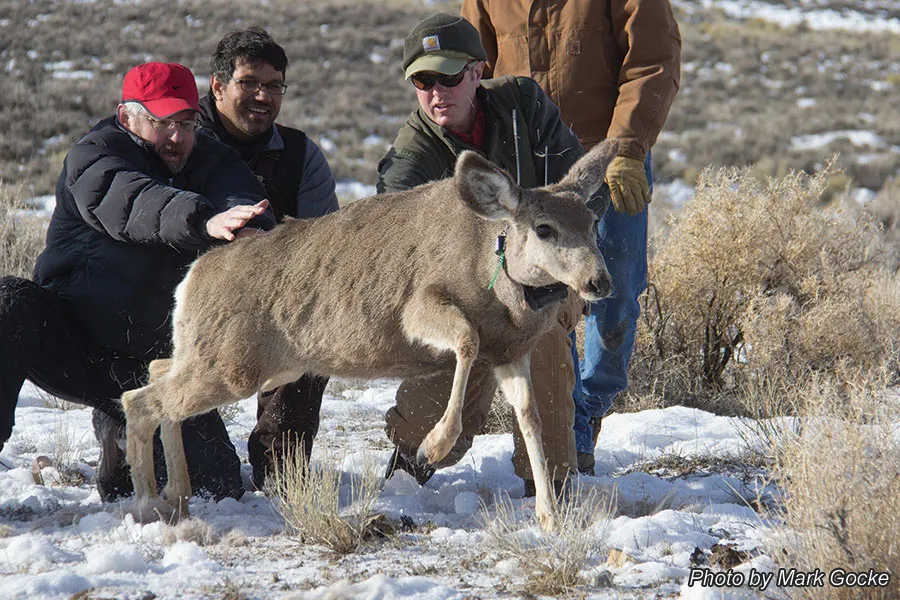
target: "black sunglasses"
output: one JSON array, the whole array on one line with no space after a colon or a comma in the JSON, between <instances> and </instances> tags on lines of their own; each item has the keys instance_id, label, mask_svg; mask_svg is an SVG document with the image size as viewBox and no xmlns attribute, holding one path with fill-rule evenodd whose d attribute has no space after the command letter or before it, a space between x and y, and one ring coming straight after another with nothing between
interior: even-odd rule
<instances>
[{"instance_id":1,"label":"black sunglasses","mask_svg":"<svg viewBox=\"0 0 900 600\"><path fill-rule=\"evenodd\" d=\"M433 88L435 84L439 84L443 87L448 88L452 88L457 86L461 83L470 67L475 61L470 61L464 66L460 72L452 75L439 74L417 73L410 76L410 79L415 87L420 90L427 91Z\"/></svg>"}]
</instances>

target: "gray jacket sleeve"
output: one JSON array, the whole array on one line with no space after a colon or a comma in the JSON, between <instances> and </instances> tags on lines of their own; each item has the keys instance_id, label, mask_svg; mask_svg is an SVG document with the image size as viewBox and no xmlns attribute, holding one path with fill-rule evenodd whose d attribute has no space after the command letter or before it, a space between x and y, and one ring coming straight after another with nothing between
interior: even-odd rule
<instances>
[{"instance_id":1,"label":"gray jacket sleeve","mask_svg":"<svg viewBox=\"0 0 900 600\"><path fill-rule=\"evenodd\" d=\"M321 149L311 139L307 138L305 160L304 158L303 174L296 198L297 208L296 215L302 219L319 217L338 210L339 206L335 190L335 182L332 171Z\"/></svg>"}]
</instances>

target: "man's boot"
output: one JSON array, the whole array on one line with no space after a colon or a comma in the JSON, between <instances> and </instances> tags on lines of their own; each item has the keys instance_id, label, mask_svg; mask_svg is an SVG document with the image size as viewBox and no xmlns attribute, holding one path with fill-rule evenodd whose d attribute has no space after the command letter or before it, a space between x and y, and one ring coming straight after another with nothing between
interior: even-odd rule
<instances>
[{"instance_id":1,"label":"man's boot","mask_svg":"<svg viewBox=\"0 0 900 600\"><path fill-rule=\"evenodd\" d=\"M568 498L571 491L572 486L570 477L564 480L554 480L553 483L554 494L558 502L562 502ZM536 485L534 480L529 478L524 479L524 498L536 497Z\"/></svg>"},{"instance_id":2,"label":"man's boot","mask_svg":"<svg viewBox=\"0 0 900 600\"><path fill-rule=\"evenodd\" d=\"M114 502L123 497L133 495L133 486L130 474L130 469L126 462L125 447L125 423L103 411L95 409L92 415L92 424L101 449L99 465L97 469L96 482L102 502Z\"/></svg>"},{"instance_id":3,"label":"man's boot","mask_svg":"<svg viewBox=\"0 0 900 600\"><path fill-rule=\"evenodd\" d=\"M385 480L390 479L398 468L412 475L421 487L433 476L436 471L435 467L427 466L420 466L415 460L408 457L405 453L395 446L394 451L391 456L388 463L385 475Z\"/></svg>"},{"instance_id":4,"label":"man's boot","mask_svg":"<svg viewBox=\"0 0 900 600\"><path fill-rule=\"evenodd\" d=\"M578 471L582 474L593 476L595 475L595 457L593 452L589 453L583 453L579 452L577 455L577 465ZM593 444L595 448L600 434L602 422L602 417L591 417L589 421L592 431Z\"/></svg>"},{"instance_id":5,"label":"man's boot","mask_svg":"<svg viewBox=\"0 0 900 600\"><path fill-rule=\"evenodd\" d=\"M306 374L298 380L258 395L257 423L248 439L248 451L252 472L252 482L255 489L262 490L267 476L274 472L275 464L282 461L286 453L303 452L303 456L308 464L319 425L319 416L323 395L329 378Z\"/></svg>"}]
</instances>

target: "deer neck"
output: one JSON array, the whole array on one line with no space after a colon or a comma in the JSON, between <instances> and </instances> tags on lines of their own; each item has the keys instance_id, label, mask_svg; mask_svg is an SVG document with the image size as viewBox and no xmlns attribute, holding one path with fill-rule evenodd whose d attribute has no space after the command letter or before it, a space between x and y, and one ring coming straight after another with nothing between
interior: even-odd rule
<instances>
[{"instance_id":1,"label":"deer neck","mask_svg":"<svg viewBox=\"0 0 900 600\"><path fill-rule=\"evenodd\" d=\"M506 238L508 231L508 226L497 238L495 253L498 257L498 267L495 279L501 269L512 284L521 290L521 307L525 310L537 311L565 300L568 294L568 285L559 282L544 286L531 286L517 281L508 273L508 264L506 258Z\"/></svg>"}]
</instances>

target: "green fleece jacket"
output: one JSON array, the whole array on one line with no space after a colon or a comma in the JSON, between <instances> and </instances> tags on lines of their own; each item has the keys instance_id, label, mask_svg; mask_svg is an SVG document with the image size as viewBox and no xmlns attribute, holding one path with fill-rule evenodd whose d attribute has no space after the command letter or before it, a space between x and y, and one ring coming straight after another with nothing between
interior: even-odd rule
<instances>
[{"instance_id":1,"label":"green fleece jacket","mask_svg":"<svg viewBox=\"0 0 900 600\"><path fill-rule=\"evenodd\" d=\"M575 134L561 121L559 110L531 78L512 76L483 80L476 92L485 117L484 154L488 160L504 169L515 179L518 169L521 186L531 188L560 180L584 152ZM412 113L398 133L392 147L378 165L377 193L401 191L432 181L452 176L457 155L464 150L476 150L432 121L419 109ZM517 123L519 166L517 170L516 149L513 120L514 110Z\"/></svg>"}]
</instances>

